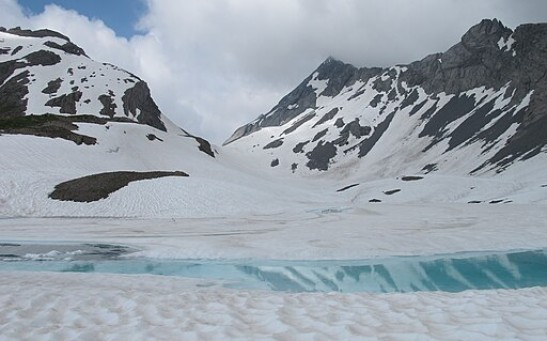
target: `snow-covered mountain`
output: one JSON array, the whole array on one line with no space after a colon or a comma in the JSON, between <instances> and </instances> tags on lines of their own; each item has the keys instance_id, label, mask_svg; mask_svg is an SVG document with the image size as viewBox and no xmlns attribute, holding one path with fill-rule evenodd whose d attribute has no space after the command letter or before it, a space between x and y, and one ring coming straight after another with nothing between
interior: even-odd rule
<instances>
[{"instance_id":1,"label":"snow-covered mountain","mask_svg":"<svg viewBox=\"0 0 547 341\"><path fill-rule=\"evenodd\" d=\"M507 171L517 164L530 164L543 170L547 164L547 24L525 24L513 31L495 20L484 20L464 34L461 41L445 52L433 54L408 65L398 65L387 68L358 68L330 57L269 112L237 130L225 143L227 149L250 152L263 169L272 168L281 173L311 174L324 173L343 178L368 175L369 178L387 178L407 174L436 174L469 175L494 174Z\"/></svg>"},{"instance_id":2,"label":"snow-covered mountain","mask_svg":"<svg viewBox=\"0 0 547 341\"><path fill-rule=\"evenodd\" d=\"M31 31L17 28L0 31L0 216L197 216L249 210L257 199L272 201L270 196L263 198L262 191L254 188L253 181L244 176L206 140L192 135L172 123L160 110L152 98L147 84L137 76L110 64L94 61L79 47L62 34L48 30ZM233 206L225 204L233 201Z\"/></svg>"},{"instance_id":3,"label":"snow-covered mountain","mask_svg":"<svg viewBox=\"0 0 547 341\"><path fill-rule=\"evenodd\" d=\"M281 214L289 216L341 214L372 202L397 204L442 203L547 203L545 86L547 25L524 25L512 32L496 20L484 21L471 29L458 44L445 53L433 55L409 65L386 68L358 68L330 58L267 114L237 130L224 147L216 147L176 126L157 107L144 80L113 65L95 62L66 36L49 30L0 29L0 216L217 217Z\"/></svg>"}]
</instances>

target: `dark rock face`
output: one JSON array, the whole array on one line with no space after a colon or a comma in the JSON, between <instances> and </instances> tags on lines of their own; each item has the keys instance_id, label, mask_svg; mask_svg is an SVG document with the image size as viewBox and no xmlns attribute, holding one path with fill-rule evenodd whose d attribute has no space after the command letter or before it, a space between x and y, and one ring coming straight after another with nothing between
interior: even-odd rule
<instances>
[{"instance_id":1,"label":"dark rock face","mask_svg":"<svg viewBox=\"0 0 547 341\"><path fill-rule=\"evenodd\" d=\"M41 50L39 51L33 52L24 57L28 62L27 66L33 66L40 65L45 66L54 65L61 62L61 57L58 55L50 51Z\"/></svg>"},{"instance_id":2,"label":"dark rock face","mask_svg":"<svg viewBox=\"0 0 547 341\"><path fill-rule=\"evenodd\" d=\"M29 82L29 71L24 71L10 79L0 86L0 118L18 116L22 116L26 114L28 99L25 98L28 93L28 89L27 85ZM2 78L2 66L0 63L0 78Z\"/></svg>"},{"instance_id":3,"label":"dark rock face","mask_svg":"<svg viewBox=\"0 0 547 341\"><path fill-rule=\"evenodd\" d=\"M16 54L23 49L23 46L19 46L17 47L13 50L11 54L12 56Z\"/></svg>"},{"instance_id":4,"label":"dark rock face","mask_svg":"<svg viewBox=\"0 0 547 341\"><path fill-rule=\"evenodd\" d=\"M84 50L73 43L72 42L68 42L62 45L60 45L54 42L50 41L47 42L43 45L53 48L61 50L67 53L80 56L81 55L88 57L87 56Z\"/></svg>"},{"instance_id":5,"label":"dark rock face","mask_svg":"<svg viewBox=\"0 0 547 341\"><path fill-rule=\"evenodd\" d=\"M298 129L301 126L307 122L312 119L316 116L315 112L312 112L301 119L299 120L290 127L285 130L284 130L282 134L286 135L291 133Z\"/></svg>"},{"instance_id":6,"label":"dark rock face","mask_svg":"<svg viewBox=\"0 0 547 341\"><path fill-rule=\"evenodd\" d=\"M329 165L332 158L336 155L337 149L331 142L326 142L320 141L314 149L310 152L305 155L309 158L309 162L305 165L311 170L319 170L324 171L328 170Z\"/></svg>"},{"instance_id":7,"label":"dark rock face","mask_svg":"<svg viewBox=\"0 0 547 341\"><path fill-rule=\"evenodd\" d=\"M339 111L339 108L335 108L331 110L323 116L321 118L317 123L313 126L314 128L328 121L333 119Z\"/></svg>"},{"instance_id":8,"label":"dark rock face","mask_svg":"<svg viewBox=\"0 0 547 341\"><path fill-rule=\"evenodd\" d=\"M299 143L293 148L293 152L296 153L302 153L303 151L304 146L311 142L309 141L311 140L307 140L307 141Z\"/></svg>"},{"instance_id":9,"label":"dark rock face","mask_svg":"<svg viewBox=\"0 0 547 341\"><path fill-rule=\"evenodd\" d=\"M76 107L76 103L79 102L82 96L82 92L78 91L63 95L51 99L44 105L52 107L60 107L60 113L75 114L77 113Z\"/></svg>"},{"instance_id":10,"label":"dark rock face","mask_svg":"<svg viewBox=\"0 0 547 341\"><path fill-rule=\"evenodd\" d=\"M198 147L200 151L214 158L215 158L215 153L212 148L211 144L206 140L200 137L193 136L189 136L195 139L199 144L199 147Z\"/></svg>"},{"instance_id":11,"label":"dark rock face","mask_svg":"<svg viewBox=\"0 0 547 341\"><path fill-rule=\"evenodd\" d=\"M313 137L312 142L315 142L323 137L327 134L328 130L328 129L329 128L325 129L319 132Z\"/></svg>"},{"instance_id":12,"label":"dark rock face","mask_svg":"<svg viewBox=\"0 0 547 341\"><path fill-rule=\"evenodd\" d=\"M264 146L263 149L272 149L280 147L282 144L283 146L283 139L279 139L271 142Z\"/></svg>"},{"instance_id":13,"label":"dark rock face","mask_svg":"<svg viewBox=\"0 0 547 341\"><path fill-rule=\"evenodd\" d=\"M137 82L133 88L126 90L122 98L124 111L125 115L135 117L139 123L149 125L162 131L166 131L166 128L164 124L161 120L161 112L151 97L149 88L144 81ZM141 112L137 115L137 108Z\"/></svg>"},{"instance_id":14,"label":"dark rock face","mask_svg":"<svg viewBox=\"0 0 547 341\"><path fill-rule=\"evenodd\" d=\"M52 94L57 92L60 88L62 83L62 79L61 78L57 78L57 79L48 82L48 83L47 87L42 90L42 93L47 94Z\"/></svg>"},{"instance_id":15,"label":"dark rock face","mask_svg":"<svg viewBox=\"0 0 547 341\"><path fill-rule=\"evenodd\" d=\"M6 30L4 27L0 27L0 31L21 36L32 37L37 37L41 38L46 37L54 37L63 39L67 41L71 41L68 37L58 32L47 29L34 30L22 29L18 27Z\"/></svg>"},{"instance_id":16,"label":"dark rock face","mask_svg":"<svg viewBox=\"0 0 547 341\"><path fill-rule=\"evenodd\" d=\"M98 98L101 103L104 107L100 110L100 114L103 115L111 117L111 118L114 117L117 106L114 102L111 96L103 94L104 95L99 96Z\"/></svg>"}]
</instances>

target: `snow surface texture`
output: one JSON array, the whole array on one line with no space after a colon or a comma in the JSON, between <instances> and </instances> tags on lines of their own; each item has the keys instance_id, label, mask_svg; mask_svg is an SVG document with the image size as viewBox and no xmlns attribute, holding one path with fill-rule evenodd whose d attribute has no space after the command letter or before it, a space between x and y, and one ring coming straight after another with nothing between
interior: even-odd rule
<instances>
[{"instance_id":1,"label":"snow surface texture","mask_svg":"<svg viewBox=\"0 0 547 341\"><path fill-rule=\"evenodd\" d=\"M370 295L366 294L276 294L261 292L243 292L209 287L203 282L168 278L75 274L43 274L3 273L0 279L0 334L4 340L31 340L109 340L126 339L130 334L132 340L219 340L228 339L261 340L531 340L543 340L547 334L547 291L543 287L514 291L469 291L457 294L435 293Z\"/></svg>"}]
</instances>

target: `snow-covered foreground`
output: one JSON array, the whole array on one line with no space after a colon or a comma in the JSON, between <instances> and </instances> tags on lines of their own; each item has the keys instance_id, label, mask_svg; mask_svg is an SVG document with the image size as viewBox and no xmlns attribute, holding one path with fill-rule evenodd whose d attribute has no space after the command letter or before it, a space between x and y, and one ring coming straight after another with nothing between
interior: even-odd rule
<instances>
[{"instance_id":1,"label":"snow-covered foreground","mask_svg":"<svg viewBox=\"0 0 547 341\"><path fill-rule=\"evenodd\" d=\"M164 277L90 274L11 273L0 275L0 335L8 340L31 339L117 340L131 335L131 339L199 340L240 339L320 340L345 339L432 340L543 340L547 334L547 290L543 288L487 291L468 291L457 294L441 293L383 294L292 294L231 290L206 281ZM394 255L431 254L467 251L545 248L547 244L547 212L543 205L399 204L370 204L357 207L319 207L300 212L293 210L278 215L217 218L139 219L73 218L24 218L0 219L1 241L104 242L130 245L142 249L137 255L155 258L268 259L354 259Z\"/></svg>"},{"instance_id":2,"label":"snow-covered foreground","mask_svg":"<svg viewBox=\"0 0 547 341\"><path fill-rule=\"evenodd\" d=\"M122 340L221 340L230 339L327 340L544 340L547 333L547 288L536 288L513 291L469 291L457 294L439 293L393 294L277 294L262 292L247 292L201 287L204 283L179 279L158 277L85 274L55 274L3 273L0 279L0 332L2 340Z\"/></svg>"}]
</instances>

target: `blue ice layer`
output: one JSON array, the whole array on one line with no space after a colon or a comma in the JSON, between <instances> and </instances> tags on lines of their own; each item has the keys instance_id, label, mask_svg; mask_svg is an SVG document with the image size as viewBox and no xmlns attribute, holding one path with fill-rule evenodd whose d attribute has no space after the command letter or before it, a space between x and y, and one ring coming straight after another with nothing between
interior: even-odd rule
<instances>
[{"instance_id":1,"label":"blue ice layer","mask_svg":"<svg viewBox=\"0 0 547 341\"><path fill-rule=\"evenodd\" d=\"M165 275L221 281L226 286L233 288L248 289L261 289L286 292L367 292L377 293L435 291L458 292L470 289L513 289L547 285L547 249L533 251L518 251L503 253L464 253L438 256L416 257L396 257L385 259L340 261L209 261L159 260L131 258L66 261L12 261L0 262L0 271L41 271Z\"/></svg>"}]
</instances>

